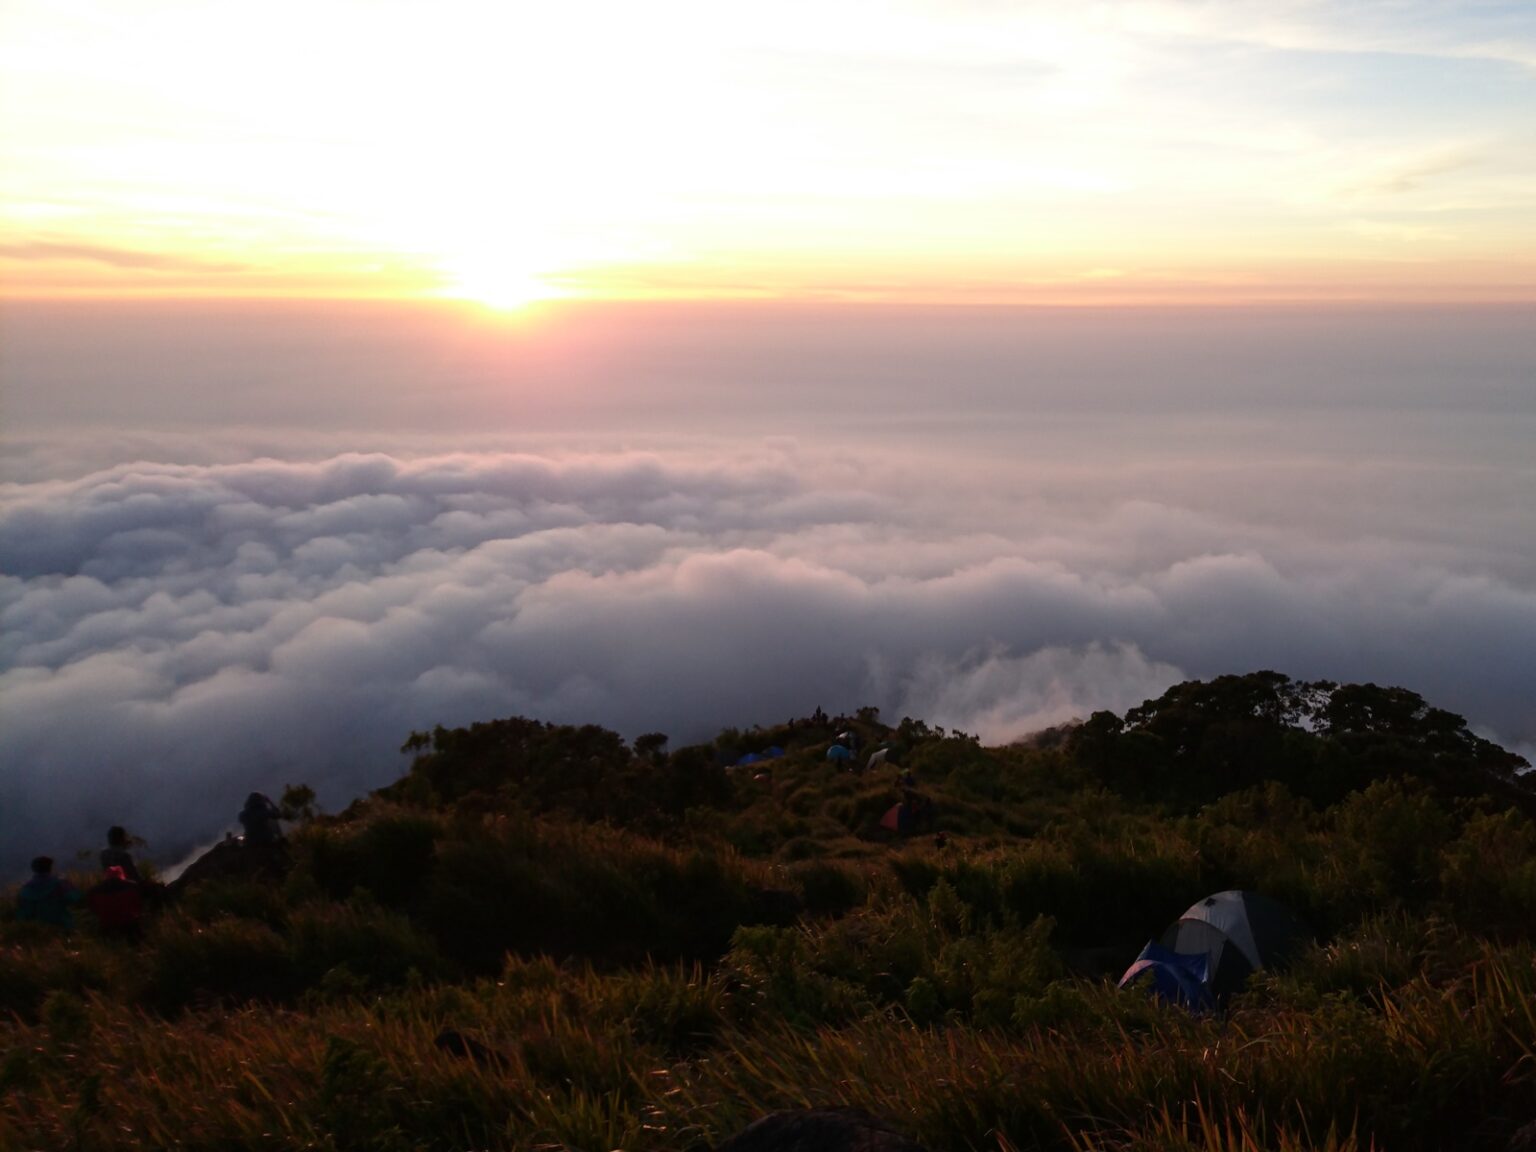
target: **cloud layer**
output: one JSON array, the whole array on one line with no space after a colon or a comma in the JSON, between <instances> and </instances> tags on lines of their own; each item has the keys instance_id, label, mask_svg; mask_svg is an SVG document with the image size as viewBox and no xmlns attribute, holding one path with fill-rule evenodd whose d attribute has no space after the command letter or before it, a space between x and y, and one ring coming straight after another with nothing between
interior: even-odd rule
<instances>
[{"instance_id":1,"label":"cloud layer","mask_svg":"<svg viewBox=\"0 0 1536 1152\"><path fill-rule=\"evenodd\" d=\"M777 446L736 453L348 454L317 460L185 465L126 463L83 476L0 484L0 840L10 865L39 850L64 855L121 821L167 854L227 823L247 791L307 780L333 805L402 771L397 747L411 729L516 714L670 733L675 744L737 726L868 704L1001 740L1102 707L1123 710L1182 678L1273 666L1297 676L1401 682L1512 744L1536 742L1536 594L1524 580L1455 568L1434 540L1337 537L1162 499L1066 498L1059 476L1036 476L1033 490L985 495L964 515L954 487L929 500L904 471Z\"/></svg>"}]
</instances>

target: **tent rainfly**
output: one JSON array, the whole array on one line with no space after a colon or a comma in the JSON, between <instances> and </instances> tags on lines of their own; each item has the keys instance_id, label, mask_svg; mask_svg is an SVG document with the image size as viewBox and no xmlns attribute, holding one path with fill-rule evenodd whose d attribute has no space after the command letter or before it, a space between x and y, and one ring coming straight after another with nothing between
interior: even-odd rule
<instances>
[{"instance_id":1,"label":"tent rainfly","mask_svg":"<svg viewBox=\"0 0 1536 1152\"><path fill-rule=\"evenodd\" d=\"M1240 989L1254 971L1282 963L1308 936L1300 922L1277 901L1254 891L1230 890L1213 894L1189 908L1155 943L1148 946L1122 977L1121 988L1148 977L1160 997L1194 1007L1221 1002ZM1203 996L1190 996L1185 988L1189 974L1199 971Z\"/></svg>"}]
</instances>

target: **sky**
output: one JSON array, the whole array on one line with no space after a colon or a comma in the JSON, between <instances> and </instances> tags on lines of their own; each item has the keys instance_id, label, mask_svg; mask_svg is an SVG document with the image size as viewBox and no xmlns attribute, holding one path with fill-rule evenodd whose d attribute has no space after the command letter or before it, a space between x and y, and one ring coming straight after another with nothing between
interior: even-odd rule
<instances>
[{"instance_id":1,"label":"sky","mask_svg":"<svg viewBox=\"0 0 1536 1152\"><path fill-rule=\"evenodd\" d=\"M1536 12L1530 4L1420 0L1142 0L1067 5L996 0L746 4L716 0L521 2L310 0L11 0L0 8L0 282L8 295L451 296L509 305L544 296L848 299L1009 302L1530 301L1536 286Z\"/></svg>"},{"instance_id":2,"label":"sky","mask_svg":"<svg viewBox=\"0 0 1536 1152\"><path fill-rule=\"evenodd\" d=\"M1402 684L1527 757L1536 753L1536 6L1528 4L1233 0L1227 3L497 3L10 0L0 6L0 871L42 851L67 860L122 822L165 861L227 829L247 792L308 782L332 811L400 774L410 731L516 714L696 741L719 731L869 705L1004 742L1105 707L1121 712L1183 680L1271 667L1299 678Z\"/></svg>"}]
</instances>

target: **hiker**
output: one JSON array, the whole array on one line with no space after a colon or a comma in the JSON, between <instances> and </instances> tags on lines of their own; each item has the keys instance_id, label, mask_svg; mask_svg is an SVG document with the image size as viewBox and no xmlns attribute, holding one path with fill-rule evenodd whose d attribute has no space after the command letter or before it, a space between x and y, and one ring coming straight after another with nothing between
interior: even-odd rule
<instances>
[{"instance_id":1,"label":"hiker","mask_svg":"<svg viewBox=\"0 0 1536 1152\"><path fill-rule=\"evenodd\" d=\"M108 870L114 867L121 869L125 879L135 883L143 881L130 852L128 835L122 826L112 826L107 833L108 847L100 852L100 862L103 869Z\"/></svg>"},{"instance_id":2,"label":"hiker","mask_svg":"<svg viewBox=\"0 0 1536 1152\"><path fill-rule=\"evenodd\" d=\"M106 868L104 878L86 892L86 903L105 935L139 939L143 909L143 893L141 883L128 879L122 866L113 865Z\"/></svg>"},{"instance_id":3,"label":"hiker","mask_svg":"<svg viewBox=\"0 0 1536 1152\"><path fill-rule=\"evenodd\" d=\"M255 791L249 795L238 818L245 831L246 846L275 844L282 839L280 820L281 812L269 797Z\"/></svg>"},{"instance_id":4,"label":"hiker","mask_svg":"<svg viewBox=\"0 0 1536 1152\"><path fill-rule=\"evenodd\" d=\"M54 861L48 856L39 856L31 862L32 877L18 892L17 919L51 924L66 929L73 927L71 906L82 901L81 893L67 881L52 874Z\"/></svg>"}]
</instances>

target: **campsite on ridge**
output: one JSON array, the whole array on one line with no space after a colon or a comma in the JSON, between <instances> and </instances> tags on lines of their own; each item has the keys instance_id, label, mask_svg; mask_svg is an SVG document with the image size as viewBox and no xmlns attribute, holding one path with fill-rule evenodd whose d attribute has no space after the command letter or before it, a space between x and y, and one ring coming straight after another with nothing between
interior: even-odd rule
<instances>
[{"instance_id":1,"label":"campsite on ridge","mask_svg":"<svg viewBox=\"0 0 1536 1152\"><path fill-rule=\"evenodd\" d=\"M275 851L226 842L176 883L137 941L104 938L85 915L72 934L0 916L0 1008L14 1019L0 1052L0 1142L8 1147L325 1148L691 1149L715 1145L775 1109L853 1106L928 1150L981 1148L1504 1149L1536 1116L1536 968L1536 797L1519 760L1405 689L1300 681L1266 672L1181 684L1122 716L1106 713L999 748L909 717L816 714L671 750L659 731L626 743L612 731L511 718L409 735L410 771L336 815L317 814L302 787L285 796L287 838ZM923 827L884 819L901 804L928 810ZM1158 948L1156 979L1119 979Z\"/></svg>"}]
</instances>

